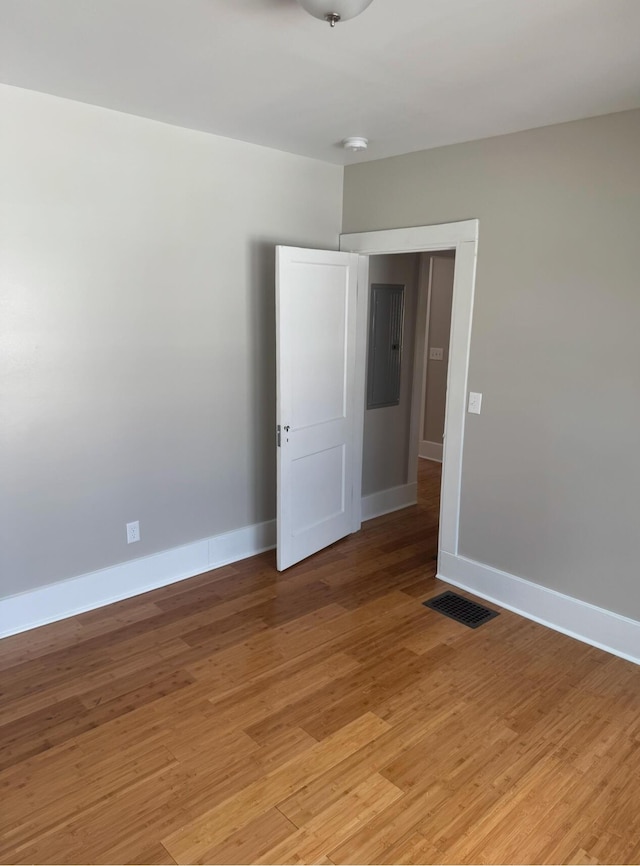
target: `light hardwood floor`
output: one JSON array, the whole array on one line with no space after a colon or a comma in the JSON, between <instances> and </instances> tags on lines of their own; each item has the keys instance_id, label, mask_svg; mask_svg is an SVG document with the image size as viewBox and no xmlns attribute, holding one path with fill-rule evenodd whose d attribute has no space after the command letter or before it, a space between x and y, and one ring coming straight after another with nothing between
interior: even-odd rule
<instances>
[{"instance_id":1,"label":"light hardwood floor","mask_svg":"<svg viewBox=\"0 0 640 866\"><path fill-rule=\"evenodd\" d=\"M20 863L611 863L637 863L640 856L640 668L506 612L474 631L423 607L422 600L447 588L434 580L439 476L437 465L422 462L419 506L368 522L362 532L280 575L272 552L142 596L1 642L2 861Z\"/></svg>"}]
</instances>

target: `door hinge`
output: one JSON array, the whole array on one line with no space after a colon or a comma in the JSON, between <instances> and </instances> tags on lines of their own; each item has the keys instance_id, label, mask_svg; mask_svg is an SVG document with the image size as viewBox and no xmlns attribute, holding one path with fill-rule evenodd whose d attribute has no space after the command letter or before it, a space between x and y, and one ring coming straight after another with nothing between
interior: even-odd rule
<instances>
[{"instance_id":1,"label":"door hinge","mask_svg":"<svg viewBox=\"0 0 640 866\"><path fill-rule=\"evenodd\" d=\"M281 447L281 425L277 425L277 447Z\"/></svg>"}]
</instances>

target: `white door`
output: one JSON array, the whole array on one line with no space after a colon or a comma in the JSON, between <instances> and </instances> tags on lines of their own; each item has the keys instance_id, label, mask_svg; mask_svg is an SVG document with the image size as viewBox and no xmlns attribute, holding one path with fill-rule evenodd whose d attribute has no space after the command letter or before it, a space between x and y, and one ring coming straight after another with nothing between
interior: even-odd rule
<instances>
[{"instance_id":1,"label":"white door","mask_svg":"<svg viewBox=\"0 0 640 866\"><path fill-rule=\"evenodd\" d=\"M277 246L276 251L276 326L278 446L277 451L277 568L283 570L350 533L352 525L354 471L362 469L354 466L355 436L356 309L358 254Z\"/></svg>"}]
</instances>

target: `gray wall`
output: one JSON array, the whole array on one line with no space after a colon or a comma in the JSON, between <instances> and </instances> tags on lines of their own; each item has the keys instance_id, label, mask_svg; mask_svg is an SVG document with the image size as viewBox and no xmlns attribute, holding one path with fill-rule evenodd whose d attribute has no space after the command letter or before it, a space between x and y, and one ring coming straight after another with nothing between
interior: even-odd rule
<instances>
[{"instance_id":1,"label":"gray wall","mask_svg":"<svg viewBox=\"0 0 640 866\"><path fill-rule=\"evenodd\" d=\"M19 89L0 86L3 119L0 139L2 268L0 276L0 595L7 595L275 517L274 243L336 248L342 209L342 168L331 165ZM126 546L125 522L140 519L142 542Z\"/></svg>"},{"instance_id":2,"label":"gray wall","mask_svg":"<svg viewBox=\"0 0 640 866\"><path fill-rule=\"evenodd\" d=\"M350 232L480 218L479 252L469 387L484 394L482 416L467 416L463 470L460 548L463 555L640 620L640 575L637 546L640 479L640 265L640 111L633 111L351 166L346 169L343 231Z\"/></svg>"},{"instance_id":3,"label":"gray wall","mask_svg":"<svg viewBox=\"0 0 640 866\"><path fill-rule=\"evenodd\" d=\"M424 441L442 445L444 433L451 320L453 291L454 257L433 255L432 259L431 282L427 352L431 348L444 348L444 356L442 361L428 360L424 399L425 403L423 432L422 437Z\"/></svg>"},{"instance_id":4,"label":"gray wall","mask_svg":"<svg viewBox=\"0 0 640 866\"><path fill-rule=\"evenodd\" d=\"M418 293L419 255L415 254L371 256L369 266L369 283L405 284L405 303L401 371L400 400L398 405L365 410L363 453L363 465L362 492L364 496L407 483L411 397L413 371L416 309Z\"/></svg>"}]
</instances>

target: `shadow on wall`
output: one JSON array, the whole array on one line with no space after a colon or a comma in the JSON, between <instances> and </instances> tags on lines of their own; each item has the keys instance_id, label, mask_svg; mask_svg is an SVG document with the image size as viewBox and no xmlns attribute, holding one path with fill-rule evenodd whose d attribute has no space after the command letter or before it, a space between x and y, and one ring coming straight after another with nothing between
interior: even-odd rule
<instances>
[{"instance_id":1,"label":"shadow on wall","mask_svg":"<svg viewBox=\"0 0 640 866\"><path fill-rule=\"evenodd\" d=\"M275 350L275 240L258 240L250 242L249 285L247 317L248 345L250 349L251 388L247 397L249 403L248 412L250 431L248 444L247 481L253 488L251 499L255 511L251 520L256 523L275 518L276 464L276 440L275 435L276 401Z\"/></svg>"}]
</instances>

